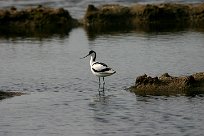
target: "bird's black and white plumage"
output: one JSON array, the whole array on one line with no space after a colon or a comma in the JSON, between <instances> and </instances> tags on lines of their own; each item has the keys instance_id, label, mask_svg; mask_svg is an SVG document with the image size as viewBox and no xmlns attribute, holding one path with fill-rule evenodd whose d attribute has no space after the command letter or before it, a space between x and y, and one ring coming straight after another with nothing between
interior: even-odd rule
<instances>
[{"instance_id":1,"label":"bird's black and white plumage","mask_svg":"<svg viewBox=\"0 0 204 136\"><path fill-rule=\"evenodd\" d=\"M112 75L113 74L117 72L115 71L111 68L106 65L106 64L99 62L96 61L96 52L92 50L91 50L88 55L84 57L84 58L88 56L91 56L90 63L90 65L92 73L98 77L99 77L99 85L100 83L100 76L101 78L102 76L104 81L104 77Z\"/></svg>"}]
</instances>

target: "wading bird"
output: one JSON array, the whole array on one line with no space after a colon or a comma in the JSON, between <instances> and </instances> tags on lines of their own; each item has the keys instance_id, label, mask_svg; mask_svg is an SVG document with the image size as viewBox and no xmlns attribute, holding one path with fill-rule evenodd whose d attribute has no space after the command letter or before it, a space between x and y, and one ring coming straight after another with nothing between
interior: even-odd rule
<instances>
[{"instance_id":1,"label":"wading bird","mask_svg":"<svg viewBox=\"0 0 204 136\"><path fill-rule=\"evenodd\" d=\"M91 50L88 55L87 55L84 57L82 58L85 58L89 56L91 56L90 62L91 72L99 78L99 89L100 87L100 77L104 78L103 79L103 92L104 90L104 83L105 85L104 77L109 76L110 76L115 73L117 72L115 71L111 68L106 65L106 64L99 62L96 61L96 52L92 50Z\"/></svg>"}]
</instances>

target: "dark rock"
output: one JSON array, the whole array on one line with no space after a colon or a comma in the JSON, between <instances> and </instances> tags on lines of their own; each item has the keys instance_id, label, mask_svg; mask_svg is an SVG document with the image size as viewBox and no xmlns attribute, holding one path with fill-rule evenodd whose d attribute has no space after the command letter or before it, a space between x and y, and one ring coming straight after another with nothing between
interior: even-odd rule
<instances>
[{"instance_id":1,"label":"dark rock","mask_svg":"<svg viewBox=\"0 0 204 136\"><path fill-rule=\"evenodd\" d=\"M128 19L129 12L129 8L127 7L121 6L116 4L113 4L109 5L104 5L98 8L94 7L93 5L89 5L84 18L84 22L85 26L98 26L96 25L105 26L110 26L114 25L121 26L119 25L126 23L127 25L128 21L129 20L125 20Z\"/></svg>"},{"instance_id":2,"label":"dark rock","mask_svg":"<svg viewBox=\"0 0 204 136\"><path fill-rule=\"evenodd\" d=\"M17 96L23 95L25 93L20 92L6 91L0 91L0 100L12 97Z\"/></svg>"},{"instance_id":3,"label":"dark rock","mask_svg":"<svg viewBox=\"0 0 204 136\"><path fill-rule=\"evenodd\" d=\"M171 28L176 27L204 27L204 4L180 4L168 3L165 3L161 4L152 4L142 5L138 4L131 6L128 7L114 4L95 7L93 5L89 5L87 9L86 13L84 17L84 25L87 27L93 27L98 30L100 29L98 28L103 28L103 30L106 26L108 30L110 26L115 26L123 28L125 27L130 28L146 28L152 29L150 28L159 29L157 30L167 27L171 26Z\"/></svg>"},{"instance_id":4,"label":"dark rock","mask_svg":"<svg viewBox=\"0 0 204 136\"><path fill-rule=\"evenodd\" d=\"M183 76L175 77L171 76L167 73L164 74L160 77L152 77L145 75L137 77L136 80L135 84L132 88L131 86L131 91L137 94L142 95L189 95L204 94L204 73L200 72L202 73L197 73L193 75L187 76Z\"/></svg>"},{"instance_id":5,"label":"dark rock","mask_svg":"<svg viewBox=\"0 0 204 136\"><path fill-rule=\"evenodd\" d=\"M66 33L71 29L78 26L79 22L75 19L71 17L68 11L63 9L64 8L54 8L44 7L40 5L41 6L39 6L35 8L30 8L19 10L12 6L10 10L0 10L0 35L13 34L17 34L21 33L26 35L27 33L30 34L36 34L34 35L45 33L47 34L51 33L55 33L62 32Z\"/></svg>"},{"instance_id":6,"label":"dark rock","mask_svg":"<svg viewBox=\"0 0 204 136\"><path fill-rule=\"evenodd\" d=\"M148 76L145 74L142 76L137 77L136 81L135 86L138 86L142 84L144 85L151 84L151 85L154 84L158 84L159 82L159 81L158 77L151 78L153 77Z\"/></svg>"},{"instance_id":7,"label":"dark rock","mask_svg":"<svg viewBox=\"0 0 204 136\"><path fill-rule=\"evenodd\" d=\"M99 10L93 5L88 5L87 12L94 12Z\"/></svg>"},{"instance_id":8,"label":"dark rock","mask_svg":"<svg viewBox=\"0 0 204 136\"><path fill-rule=\"evenodd\" d=\"M189 6L180 4L171 4L165 3L167 4L153 5L146 5L146 6L143 12L143 16L146 18L144 19L151 22L158 21L163 21L167 23L167 20L169 24L169 22L184 21L188 19L189 17Z\"/></svg>"}]
</instances>

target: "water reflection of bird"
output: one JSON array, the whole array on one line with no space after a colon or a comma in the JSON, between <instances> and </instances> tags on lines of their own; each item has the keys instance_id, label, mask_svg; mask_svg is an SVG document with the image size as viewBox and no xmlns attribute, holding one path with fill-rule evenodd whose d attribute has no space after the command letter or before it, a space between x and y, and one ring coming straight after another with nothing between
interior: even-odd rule
<instances>
[{"instance_id":1,"label":"water reflection of bird","mask_svg":"<svg viewBox=\"0 0 204 136\"><path fill-rule=\"evenodd\" d=\"M106 65L106 64L99 62L96 61L96 52L92 50L89 52L89 54L82 58L85 58L89 56L91 56L90 63L90 65L92 73L98 77L99 77L99 89L100 87L100 77L104 78L103 79L103 92L104 90L104 83L105 85L104 77L109 76L110 76L115 73L117 72L115 71L111 68Z\"/></svg>"}]
</instances>

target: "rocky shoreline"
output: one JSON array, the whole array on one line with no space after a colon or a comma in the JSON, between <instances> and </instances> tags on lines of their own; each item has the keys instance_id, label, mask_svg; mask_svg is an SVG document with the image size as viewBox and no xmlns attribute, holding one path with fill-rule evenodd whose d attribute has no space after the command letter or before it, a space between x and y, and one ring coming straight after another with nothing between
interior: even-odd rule
<instances>
[{"instance_id":1,"label":"rocky shoreline","mask_svg":"<svg viewBox=\"0 0 204 136\"><path fill-rule=\"evenodd\" d=\"M20 10L17 10L14 6L9 9L3 10L2 8L0 11L0 35L4 35L15 36L15 35L20 36L34 36L51 35L57 33L61 34L66 33L71 29L77 27L79 24L78 20L72 18L68 11L62 8L53 8L47 7L39 6L35 8L28 8Z\"/></svg>"},{"instance_id":2,"label":"rocky shoreline","mask_svg":"<svg viewBox=\"0 0 204 136\"><path fill-rule=\"evenodd\" d=\"M174 24L175 26L179 25L189 27L203 27L204 21L204 3L200 4L182 4L164 3L160 4L150 4L144 5L136 4L128 7L119 5L103 5L99 7L96 7L90 4L88 8L84 18L84 24L87 26L114 26L133 27L131 28L153 25L163 25Z\"/></svg>"},{"instance_id":3,"label":"rocky shoreline","mask_svg":"<svg viewBox=\"0 0 204 136\"><path fill-rule=\"evenodd\" d=\"M103 5L96 7L93 5L89 5L83 18L81 19L74 19L69 13L69 11L62 8L56 8L44 7L40 5L37 7L27 8L19 10L12 6L10 9L0 9L0 35L6 35L35 36L42 36L42 34L52 35L56 33L61 34L69 32L72 28L79 27L84 27L87 31L98 32L103 31L122 30L126 29L131 30L139 29L145 31L153 30L154 31L160 31L163 29L170 29L168 30L179 28L204 28L204 3L196 4L185 4L165 3L160 4L137 4L130 6L125 6L114 4Z\"/></svg>"},{"instance_id":4,"label":"rocky shoreline","mask_svg":"<svg viewBox=\"0 0 204 136\"><path fill-rule=\"evenodd\" d=\"M171 76L167 73L164 74L159 77L155 77L147 76L146 74L141 76L137 77L135 84L135 85L130 88L130 91L135 93L135 94L144 96L149 95L161 96L162 95L166 96L173 95L181 95L192 96L200 94L204 94L204 72L200 72L192 75L186 76L178 76L180 77Z\"/></svg>"}]
</instances>

